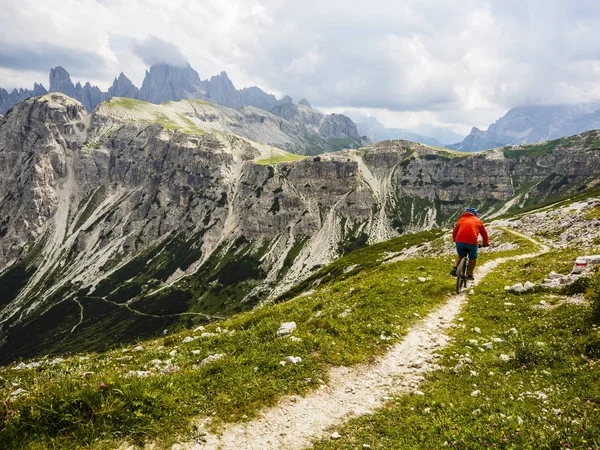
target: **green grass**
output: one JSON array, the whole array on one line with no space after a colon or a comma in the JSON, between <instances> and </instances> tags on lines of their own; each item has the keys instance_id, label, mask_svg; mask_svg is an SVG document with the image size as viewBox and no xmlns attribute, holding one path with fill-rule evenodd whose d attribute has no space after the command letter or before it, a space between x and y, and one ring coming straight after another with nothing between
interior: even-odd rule
<instances>
[{"instance_id":1,"label":"green grass","mask_svg":"<svg viewBox=\"0 0 600 450\"><path fill-rule=\"evenodd\" d=\"M448 262L445 257L421 258L380 265L392 250L405 248L412 243L424 242L427 234L419 236L408 235L388 243L381 243L346 256L321 272L324 281L315 291L289 301L269 305L207 326L207 331L215 333L218 327L235 333L224 332L183 344L183 337L195 335L191 330L143 343L145 350L138 353L116 350L105 353L86 355L87 361L73 355L58 365L44 364L41 368L19 371L9 368L0 368L0 395L6 399L18 387L26 390L29 394L9 401L7 408L14 410L9 419L0 423L0 448L76 448L86 446L110 448L123 439L139 444L157 439L164 446L191 430L190 421L193 417L213 415L217 422L243 420L254 417L262 407L273 404L284 394L305 394L326 380L328 367L364 363L385 352L388 345L399 341L416 319L413 313L423 315L444 301L453 287L453 280L447 276ZM139 378L127 376L132 370L152 370L152 359L168 360L180 369L176 373ZM301 338L300 342L276 338L275 333L280 323L294 320L299 325L294 335ZM203 358L216 353L226 354L224 359L201 368L196 367ZM290 355L303 357L302 364L281 366L278 362ZM361 267L345 273L346 265L360 260ZM425 283L417 282L417 277L428 277L432 281ZM381 333L391 337L391 341L380 341ZM439 232L430 233L428 238L439 236ZM171 350L177 350L176 356L168 356ZM83 372L94 372L82 378ZM200 350L197 356L191 350Z\"/></svg>"},{"instance_id":2,"label":"green grass","mask_svg":"<svg viewBox=\"0 0 600 450\"><path fill-rule=\"evenodd\" d=\"M272 165L280 163L292 162L302 160L306 158L306 156L293 154L291 153L284 154L279 154L275 156L258 160L253 163L263 165Z\"/></svg>"},{"instance_id":3,"label":"green grass","mask_svg":"<svg viewBox=\"0 0 600 450\"><path fill-rule=\"evenodd\" d=\"M587 220L600 219L600 206L596 206L596 207L591 208L585 212L584 217Z\"/></svg>"},{"instance_id":4,"label":"green grass","mask_svg":"<svg viewBox=\"0 0 600 450\"><path fill-rule=\"evenodd\" d=\"M561 138L555 140L540 144L533 144L525 146L522 148L516 148L508 147L504 149L504 157L511 159L519 159L522 157L530 157L535 158L547 154L551 152L560 145L564 143L565 138Z\"/></svg>"},{"instance_id":5,"label":"green grass","mask_svg":"<svg viewBox=\"0 0 600 450\"><path fill-rule=\"evenodd\" d=\"M335 449L359 447L365 442L374 449L431 448L453 447L462 449L489 448L545 449L572 448L600 448L600 329L591 321L590 307L562 302L563 298L548 297L547 293L512 294L505 291L504 286L518 282L542 280L549 271L568 272L577 251L558 251L533 259L508 263L498 268L478 286L461 315L460 327L451 332L454 344L442 352L441 369L430 373L419 389L425 396L408 395L396 398L374 413L351 421L336 430L344 437L337 441L324 440L317 443L317 449ZM452 370L460 358L467 356L473 361L466 371L457 373ZM503 338L506 342L494 344L493 350L481 351L479 346L493 337ZM552 308L542 309L538 305L544 298ZM511 361L500 360L501 353L511 356ZM482 391L479 397L470 396L475 389ZM507 332L514 327L519 331L516 335ZM481 335L472 331L476 326L482 330ZM478 375L472 376L468 370L474 370ZM474 339L480 342L476 345L470 343ZM600 296L600 287L595 295Z\"/></svg>"},{"instance_id":6,"label":"green grass","mask_svg":"<svg viewBox=\"0 0 600 450\"><path fill-rule=\"evenodd\" d=\"M117 106L132 110L149 104L148 103L140 100L130 98L116 97L112 97L107 103L112 106Z\"/></svg>"}]
</instances>

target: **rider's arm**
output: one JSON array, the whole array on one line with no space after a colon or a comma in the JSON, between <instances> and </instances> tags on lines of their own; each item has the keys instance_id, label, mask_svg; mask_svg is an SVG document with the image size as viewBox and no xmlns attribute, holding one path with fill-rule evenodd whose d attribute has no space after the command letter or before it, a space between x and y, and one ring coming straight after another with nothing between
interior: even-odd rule
<instances>
[{"instance_id":1,"label":"rider's arm","mask_svg":"<svg viewBox=\"0 0 600 450\"><path fill-rule=\"evenodd\" d=\"M488 246L489 244L489 239L487 231L483 223L482 222L480 229L480 233L482 237L484 246Z\"/></svg>"},{"instance_id":2,"label":"rider's arm","mask_svg":"<svg viewBox=\"0 0 600 450\"><path fill-rule=\"evenodd\" d=\"M459 224L457 223L454 228L453 230L452 237L454 242L456 242L456 237L458 233L459 229Z\"/></svg>"}]
</instances>

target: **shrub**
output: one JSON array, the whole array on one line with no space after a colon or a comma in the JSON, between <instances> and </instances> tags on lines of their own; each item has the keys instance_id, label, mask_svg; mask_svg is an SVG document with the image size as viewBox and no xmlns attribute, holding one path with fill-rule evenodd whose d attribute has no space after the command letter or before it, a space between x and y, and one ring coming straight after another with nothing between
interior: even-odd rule
<instances>
[{"instance_id":1,"label":"shrub","mask_svg":"<svg viewBox=\"0 0 600 450\"><path fill-rule=\"evenodd\" d=\"M534 342L523 340L517 344L515 352L515 361L519 366L540 365L549 365L557 360L558 354L546 345L541 346Z\"/></svg>"},{"instance_id":2,"label":"shrub","mask_svg":"<svg viewBox=\"0 0 600 450\"><path fill-rule=\"evenodd\" d=\"M600 270L594 277L591 282L591 296L592 318L595 323L600 323Z\"/></svg>"}]
</instances>

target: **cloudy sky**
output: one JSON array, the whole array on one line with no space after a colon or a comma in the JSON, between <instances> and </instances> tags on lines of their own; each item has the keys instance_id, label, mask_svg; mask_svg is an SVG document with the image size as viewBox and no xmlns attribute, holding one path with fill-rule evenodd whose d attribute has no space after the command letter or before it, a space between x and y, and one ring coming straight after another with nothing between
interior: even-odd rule
<instances>
[{"instance_id":1,"label":"cloudy sky","mask_svg":"<svg viewBox=\"0 0 600 450\"><path fill-rule=\"evenodd\" d=\"M0 87L32 87L34 80L48 86L48 68L62 64L75 80L90 81L105 90L121 70L140 87L147 66L161 61L180 66L188 60L204 79L225 69L238 88L255 85L278 95L289 94L297 101L304 97L321 109L374 116L388 126L421 129L428 125L447 127L466 135L472 126L485 128L512 107L525 104L600 101L600 8L596 0L374 0L364 1L343 0L197 0L0 0Z\"/></svg>"}]
</instances>

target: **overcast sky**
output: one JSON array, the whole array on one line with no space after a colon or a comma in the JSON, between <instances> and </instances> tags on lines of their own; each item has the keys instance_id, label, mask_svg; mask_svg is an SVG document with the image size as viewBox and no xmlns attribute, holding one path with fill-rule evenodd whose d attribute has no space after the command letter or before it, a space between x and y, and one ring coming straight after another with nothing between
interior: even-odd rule
<instances>
[{"instance_id":1,"label":"overcast sky","mask_svg":"<svg viewBox=\"0 0 600 450\"><path fill-rule=\"evenodd\" d=\"M159 62L181 65L188 61L205 79L225 69L238 88L255 85L277 95L290 94L297 102L305 96L313 105L328 111L343 111L372 115L389 126L413 128L427 124L446 126L465 134L474 126L485 128L512 107L525 104L600 101L600 7L597 0L363 0L259 0L127 0L0 0L0 87L32 87L35 80L48 87L48 68L62 64L71 74L73 81L90 81L105 90L121 70L139 87L148 65Z\"/></svg>"}]
</instances>

